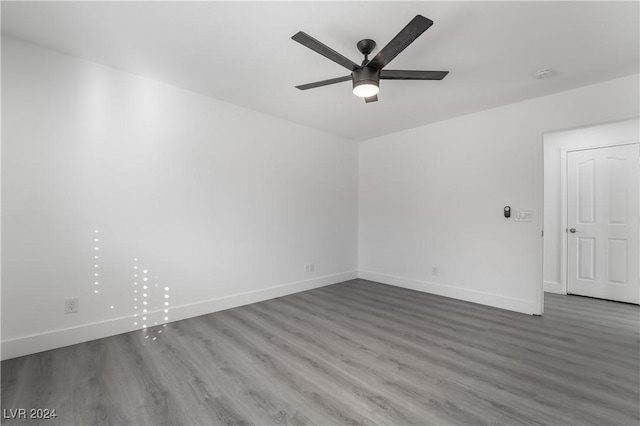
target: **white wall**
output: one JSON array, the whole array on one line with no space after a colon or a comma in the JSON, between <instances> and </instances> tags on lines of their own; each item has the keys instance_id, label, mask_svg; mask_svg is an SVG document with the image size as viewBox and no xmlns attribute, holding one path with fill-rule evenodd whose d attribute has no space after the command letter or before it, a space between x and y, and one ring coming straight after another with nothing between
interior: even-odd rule
<instances>
[{"instance_id":1,"label":"white wall","mask_svg":"<svg viewBox=\"0 0 640 426\"><path fill-rule=\"evenodd\" d=\"M2 359L140 328L143 323L165 322L163 311L141 320L142 292L147 294L149 312L164 309L164 300L170 301L169 321L354 278L357 267L357 143L117 70L4 37L2 45ZM78 314L63 315L63 300L68 297L80 297ZM147 270L149 290L141 290L143 270ZM315 273L304 272L304 264L314 262Z\"/></svg>"},{"instance_id":2,"label":"white wall","mask_svg":"<svg viewBox=\"0 0 640 426\"><path fill-rule=\"evenodd\" d=\"M134 302L134 272L148 271L150 311L161 310L167 293L170 301L170 321L353 278L357 267L361 277L529 313L536 312L540 295L542 176L542 135L546 132L638 116L638 75L515 104L363 142L359 144L163 84L3 37L2 56L2 359L140 328L142 304ZM533 210L533 223L518 223L501 217L505 204L517 210ZM63 298L80 297L80 313L63 315ZM164 312L148 316L147 323L164 322ZM303 264L314 262L315 273L304 273ZM95 269L95 235L100 258Z\"/></svg>"},{"instance_id":3,"label":"white wall","mask_svg":"<svg viewBox=\"0 0 640 426\"><path fill-rule=\"evenodd\" d=\"M561 252L562 238L566 236L561 215L561 165L566 163L566 151L572 150L627 143L640 143L640 120L634 119L576 129L550 133L544 135L544 226L545 230L544 249L544 290L548 292L566 294L566 281L561 278L562 265Z\"/></svg>"},{"instance_id":4,"label":"white wall","mask_svg":"<svg viewBox=\"0 0 640 426\"><path fill-rule=\"evenodd\" d=\"M541 305L542 225L542 139L545 132L633 117L639 114L639 75L628 77L514 104L366 141L360 144L359 189L359 268L361 277L527 313L539 313ZM502 213L504 205L510 205L514 211L533 210L533 221L521 223L504 219ZM432 275L432 266L438 267L438 276Z\"/></svg>"}]
</instances>

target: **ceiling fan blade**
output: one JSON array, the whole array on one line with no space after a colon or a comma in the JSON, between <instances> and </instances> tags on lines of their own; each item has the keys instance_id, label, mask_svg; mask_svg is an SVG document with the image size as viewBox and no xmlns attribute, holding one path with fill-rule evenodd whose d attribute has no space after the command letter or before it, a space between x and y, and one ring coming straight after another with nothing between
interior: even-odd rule
<instances>
[{"instance_id":1,"label":"ceiling fan blade","mask_svg":"<svg viewBox=\"0 0 640 426\"><path fill-rule=\"evenodd\" d=\"M448 73L448 71L425 71L403 70L380 70L380 79L399 80L442 80Z\"/></svg>"},{"instance_id":2,"label":"ceiling fan blade","mask_svg":"<svg viewBox=\"0 0 640 426\"><path fill-rule=\"evenodd\" d=\"M320 81L315 82L301 85L295 87L301 90L305 90L313 88L320 87L345 81L349 81L353 78L349 75L347 76L341 77Z\"/></svg>"},{"instance_id":3,"label":"ceiling fan blade","mask_svg":"<svg viewBox=\"0 0 640 426\"><path fill-rule=\"evenodd\" d=\"M374 96L364 98L364 99L366 103L377 102L378 100L378 96L376 95L372 95Z\"/></svg>"},{"instance_id":4,"label":"ceiling fan blade","mask_svg":"<svg viewBox=\"0 0 640 426\"><path fill-rule=\"evenodd\" d=\"M379 70L383 68L433 24L433 21L421 15L417 15L384 47L378 53L366 66L372 68Z\"/></svg>"},{"instance_id":5,"label":"ceiling fan blade","mask_svg":"<svg viewBox=\"0 0 640 426\"><path fill-rule=\"evenodd\" d=\"M298 42L303 45L316 52L352 71L359 67L359 65L322 43L305 33L301 31L292 36L293 40Z\"/></svg>"}]
</instances>

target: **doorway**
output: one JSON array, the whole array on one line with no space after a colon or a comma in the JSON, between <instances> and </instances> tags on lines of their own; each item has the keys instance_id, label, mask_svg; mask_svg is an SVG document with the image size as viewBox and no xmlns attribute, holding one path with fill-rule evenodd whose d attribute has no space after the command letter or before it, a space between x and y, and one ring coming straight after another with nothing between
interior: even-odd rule
<instances>
[{"instance_id":1,"label":"doorway","mask_svg":"<svg viewBox=\"0 0 640 426\"><path fill-rule=\"evenodd\" d=\"M542 285L544 293L570 294L581 294L573 285L569 288L569 269L578 276L597 278L597 273L605 273L605 279L613 283L626 280L640 292L639 270L629 272L629 260L635 250L635 264L640 263L638 251L617 237L606 238L605 255L605 263L613 262L611 270L603 269L595 264L589 265L586 259L593 260L598 251L596 246L575 222L569 227L568 196L568 158L575 153L624 145L638 148L640 140L640 118L626 120L579 128L551 132L543 134L542 155L543 171L541 205L543 211L542 266ZM626 199L635 199L635 207L639 208L640 174L638 166L638 155L636 150L635 171L635 194ZM640 232L638 228L638 213L630 213L626 211L637 242L631 241L632 245L637 243ZM577 257L569 264L569 238L574 238L571 242L573 254L585 254L585 259L581 264ZM589 168L596 164L588 163L581 167L584 181L590 174ZM610 166L617 175L613 176L613 180L619 180L622 169ZM614 193L612 202L621 202L620 194ZM588 222L586 206L583 210L582 222ZM615 204L615 214L619 214L621 209ZM600 296L608 297L605 290L601 290ZM618 184L610 181L609 185L619 188ZM585 195L581 201L585 203L590 199ZM623 269L629 277L620 276ZM605 188L604 192L609 196L609 189ZM627 252L627 256L622 256L619 252ZM576 229L574 233L567 232L572 228ZM610 284L622 287L627 284ZM591 272L591 266L599 268ZM583 158L581 162L590 161ZM596 186L591 189L596 192ZM603 153L607 151L593 151Z\"/></svg>"}]
</instances>

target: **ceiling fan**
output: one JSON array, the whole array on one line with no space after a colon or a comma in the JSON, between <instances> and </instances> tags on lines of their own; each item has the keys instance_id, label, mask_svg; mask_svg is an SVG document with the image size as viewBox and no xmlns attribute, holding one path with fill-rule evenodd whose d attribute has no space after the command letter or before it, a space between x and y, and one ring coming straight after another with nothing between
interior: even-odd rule
<instances>
[{"instance_id":1,"label":"ceiling fan","mask_svg":"<svg viewBox=\"0 0 640 426\"><path fill-rule=\"evenodd\" d=\"M431 20L421 15L416 15L385 47L381 49L373 59L369 60L368 56L374 49L376 45L375 41L368 39L360 40L357 44L357 48L364 56L363 63L359 65L305 33L301 31L295 34L292 39L346 68L351 71L351 75L295 86L301 90L305 90L351 80L353 84L353 93L357 96L364 98L366 103L378 101L379 80L383 79L394 80L441 80L449 73L446 71L387 70L383 68L433 24Z\"/></svg>"}]
</instances>

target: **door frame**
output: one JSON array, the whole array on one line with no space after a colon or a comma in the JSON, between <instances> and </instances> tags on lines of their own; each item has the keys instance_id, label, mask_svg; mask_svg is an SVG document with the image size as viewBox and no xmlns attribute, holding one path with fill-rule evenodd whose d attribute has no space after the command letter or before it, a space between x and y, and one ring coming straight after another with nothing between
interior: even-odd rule
<instances>
[{"instance_id":1,"label":"door frame","mask_svg":"<svg viewBox=\"0 0 640 426\"><path fill-rule=\"evenodd\" d=\"M640 141L630 141L626 142L618 142L595 144L597 145L574 148L561 148L560 153L560 162L561 166L560 175L560 205L561 211L560 234L562 234L560 252L561 257L560 268L560 282L563 294L568 294L568 235L567 231L568 225L568 170L567 157L569 152L583 151L588 150L621 146L634 145L640 145Z\"/></svg>"}]
</instances>

